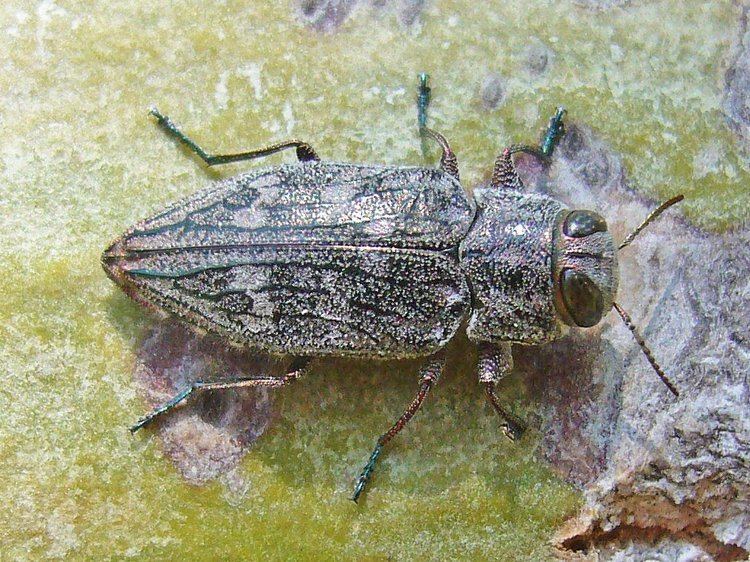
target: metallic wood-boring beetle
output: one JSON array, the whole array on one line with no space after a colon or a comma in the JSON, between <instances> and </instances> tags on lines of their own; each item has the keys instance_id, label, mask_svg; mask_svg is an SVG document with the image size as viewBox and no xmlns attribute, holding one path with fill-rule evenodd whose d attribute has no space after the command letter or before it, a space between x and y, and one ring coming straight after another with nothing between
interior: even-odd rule
<instances>
[{"instance_id":1,"label":"metallic wood-boring beetle","mask_svg":"<svg viewBox=\"0 0 750 562\"><path fill-rule=\"evenodd\" d=\"M425 126L430 93L425 74L419 76L418 121L421 130L443 149L439 169L321 162L309 143L293 140L238 154L211 156L154 108L151 113L162 128L210 165L249 160L294 147L299 162L245 173L219 182L134 226L103 252L102 261L106 274L137 302L173 313L193 325L240 345L296 357L290 372L282 377L254 377L195 383L138 421L130 430L137 431L199 390L259 385L279 387L303 376L312 356L351 356L367 358L425 358L417 395L396 423L380 438L356 484L352 499L357 502L385 445L409 422L440 375L445 361L442 349L465 323L467 336L479 347L478 376L510 439L518 437L523 424L501 406L494 388L512 368L511 344L541 344L558 338L567 326L594 327L613 306L633 333L654 369L676 396L677 391L654 360L626 313L614 300L618 286L617 251L630 243L637 233L681 195L660 206L617 248L603 218L593 211L568 209L550 197L526 192L513 164L514 153L527 152L547 161L564 130L562 108L553 116L539 147L512 145L498 155L489 187L472 198L460 185L457 160L444 136Z\"/></svg>"}]
</instances>

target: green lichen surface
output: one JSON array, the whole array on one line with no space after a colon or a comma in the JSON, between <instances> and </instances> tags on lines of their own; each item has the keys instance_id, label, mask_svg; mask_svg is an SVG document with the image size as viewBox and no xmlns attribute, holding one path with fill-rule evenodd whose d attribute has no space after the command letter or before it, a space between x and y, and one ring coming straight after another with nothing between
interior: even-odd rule
<instances>
[{"instance_id":1,"label":"green lichen surface","mask_svg":"<svg viewBox=\"0 0 750 562\"><path fill-rule=\"evenodd\" d=\"M411 399L416 387L416 363L378 365L336 361L316 369L313 376L277 394L277 418L237 469L248 486L237 492L227 480L199 488L186 484L161 452L152 432L132 437L124 428L146 409L131 380L135 351L153 318L117 291L99 268L100 250L125 227L212 179L236 173L246 164L206 171L159 132L145 113L155 103L211 151L234 151L293 136L310 141L324 158L343 161L426 164L415 128L415 76L424 69L433 76L432 124L452 141L469 187L488 176L494 155L508 142L532 140L556 104L566 104L571 118L588 123L622 155L635 188L652 197L685 192L684 214L701 226L720 230L747 218L749 168L720 112L724 66L739 14L728 2L641 2L607 11L588 11L568 1L430 2L418 23L404 27L393 12L362 5L335 33L321 34L300 23L297 4L229 1L220 3L88 2L7 2L0 15L0 125L0 261L0 378L0 519L2 559L75 558L241 559L274 558L450 558L540 560L551 558L550 534L579 504L579 496L534 457L534 432L515 446L505 441L472 373L473 349L463 341L452 347L449 371L413 424L388 448L366 499L357 507L347 497L376 437ZM484 110L478 96L482 81L491 71L503 77L507 96L497 109ZM515 411L529 417L535 406L524 399L523 381L511 379L503 391ZM527 46L545 46L554 56L540 75L526 69Z\"/></svg>"}]
</instances>

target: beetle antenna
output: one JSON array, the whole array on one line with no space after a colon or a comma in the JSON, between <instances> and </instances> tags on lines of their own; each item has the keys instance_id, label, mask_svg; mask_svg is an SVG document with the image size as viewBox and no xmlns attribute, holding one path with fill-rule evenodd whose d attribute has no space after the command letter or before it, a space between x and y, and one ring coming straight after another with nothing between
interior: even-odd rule
<instances>
[{"instance_id":1,"label":"beetle antenna","mask_svg":"<svg viewBox=\"0 0 750 562\"><path fill-rule=\"evenodd\" d=\"M653 356L651 351L637 330L631 318L617 302L613 302L613 306L633 335L636 341L654 370L659 377L672 393L675 397L679 397L679 393L677 389L658 364Z\"/></svg>"},{"instance_id":2,"label":"beetle antenna","mask_svg":"<svg viewBox=\"0 0 750 562\"><path fill-rule=\"evenodd\" d=\"M647 226L658 217L666 210L673 205L683 200L685 195L680 194L662 203L658 208L651 212L641 224L629 235L625 238L618 248L620 250L629 245L638 234Z\"/></svg>"}]
</instances>

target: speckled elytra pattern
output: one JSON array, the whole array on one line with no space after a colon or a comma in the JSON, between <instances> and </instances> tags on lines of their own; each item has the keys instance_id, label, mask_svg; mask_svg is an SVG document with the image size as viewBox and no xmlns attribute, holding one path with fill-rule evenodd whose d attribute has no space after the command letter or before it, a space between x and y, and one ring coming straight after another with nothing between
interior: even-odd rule
<instances>
[{"instance_id":1,"label":"speckled elytra pattern","mask_svg":"<svg viewBox=\"0 0 750 562\"><path fill-rule=\"evenodd\" d=\"M552 258L554 221L564 207L550 198L503 188L484 193L478 209L457 181L439 170L324 163L314 161L265 169L230 178L192 196L132 228L106 251L103 260L108 274L132 296L242 345L278 354L329 355L399 358L431 355L450 340L470 311L468 334L472 341L538 343L555 339L560 333L553 301Z\"/></svg>"},{"instance_id":2,"label":"speckled elytra pattern","mask_svg":"<svg viewBox=\"0 0 750 562\"><path fill-rule=\"evenodd\" d=\"M135 226L108 249L103 259L109 275L136 299L176 314L189 322L243 345L278 354L370 356L396 358L430 355L445 345L454 335L470 308L469 288L457 261L456 248L474 219L474 206L456 180L438 170L308 162L257 171L226 180Z\"/></svg>"},{"instance_id":3,"label":"speckled elytra pattern","mask_svg":"<svg viewBox=\"0 0 750 562\"><path fill-rule=\"evenodd\" d=\"M178 202L163 212L138 224L122 238L129 250L137 251L170 248L272 244L340 244L358 246L386 246L404 248L444 249L454 247L467 231L474 214L473 205L455 179L437 169L346 164L312 161L252 171L227 179Z\"/></svg>"}]
</instances>

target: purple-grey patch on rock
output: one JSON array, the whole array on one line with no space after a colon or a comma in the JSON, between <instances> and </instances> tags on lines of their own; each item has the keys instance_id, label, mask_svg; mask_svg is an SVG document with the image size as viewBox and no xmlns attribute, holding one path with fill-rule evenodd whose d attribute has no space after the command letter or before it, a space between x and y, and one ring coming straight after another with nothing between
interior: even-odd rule
<instances>
[{"instance_id":1,"label":"purple-grey patch on rock","mask_svg":"<svg viewBox=\"0 0 750 562\"><path fill-rule=\"evenodd\" d=\"M305 24L320 32L332 32L338 29L358 6L367 4L374 9L374 13L378 19L382 19L386 11L394 11L400 23L407 28L418 21L425 7L426 0L399 0L395 2L388 2L384 0L371 0L367 2L360 0L300 0L300 17Z\"/></svg>"},{"instance_id":2,"label":"purple-grey patch on rock","mask_svg":"<svg viewBox=\"0 0 750 562\"><path fill-rule=\"evenodd\" d=\"M640 543L643 555L655 553L652 542L665 538L664 558L675 542L692 544L718 559L734 560L746 556L750 546L750 393L747 369L750 350L746 311L750 308L750 232L745 228L721 234L706 233L686 224L677 208L667 212L618 254L621 281L617 301L629 312L659 362L682 393L675 399L658 379L620 319L613 313L596 328L572 331L566 338L540 349L518 349L516 366L527 374L531 393L540 404L542 440L541 452L564 477L586 488L587 505L560 537L561 545L577 550L596 550L605 560L616 560L622 550ZM544 191L573 207L596 210L604 216L616 240L621 240L658 204L636 195L627 184L620 158L587 128L570 123L549 172L544 174L532 158L517 158L517 164L529 187Z\"/></svg>"},{"instance_id":3,"label":"purple-grey patch on rock","mask_svg":"<svg viewBox=\"0 0 750 562\"><path fill-rule=\"evenodd\" d=\"M320 32L330 32L336 30L347 18L352 10L358 2L358 0L302 0L300 3L300 10L302 19L307 25Z\"/></svg>"},{"instance_id":4,"label":"purple-grey patch on rock","mask_svg":"<svg viewBox=\"0 0 750 562\"><path fill-rule=\"evenodd\" d=\"M500 74L494 72L487 75L480 86L480 98L482 106L485 110L493 110L500 106L504 100L506 95L506 82Z\"/></svg>"},{"instance_id":5,"label":"purple-grey patch on rock","mask_svg":"<svg viewBox=\"0 0 750 562\"><path fill-rule=\"evenodd\" d=\"M399 21L405 26L409 26L416 23L424 10L426 4L426 0L402 0L398 9L398 13Z\"/></svg>"},{"instance_id":6,"label":"purple-grey patch on rock","mask_svg":"<svg viewBox=\"0 0 750 562\"><path fill-rule=\"evenodd\" d=\"M523 55L523 64L528 73L534 76L540 76L546 71L554 55L553 51L546 45L540 41L534 39L525 49Z\"/></svg>"},{"instance_id":7,"label":"purple-grey patch on rock","mask_svg":"<svg viewBox=\"0 0 750 562\"><path fill-rule=\"evenodd\" d=\"M575 332L545 347L541 353L533 348L517 346L513 349L516 363L533 396L543 405L537 415L543 419L542 454L567 481L582 487L596 480L606 468L608 447L612 438L620 408L620 386L625 373L621 358L607 340L598 332L592 333ZM601 377L602 370L611 368L619 370Z\"/></svg>"},{"instance_id":8,"label":"purple-grey patch on rock","mask_svg":"<svg viewBox=\"0 0 750 562\"><path fill-rule=\"evenodd\" d=\"M271 415L271 391L261 388L242 388L200 392L190 397L187 402L154 422L165 453L175 464L185 479L194 484L203 483L229 471L237 465L250 446L267 428ZM214 337L198 335L175 321L163 321L155 326L143 342L138 353L134 376L140 392L152 407L162 404L195 381L246 376L269 375L278 376L283 374L283 365L271 358L228 347Z\"/></svg>"},{"instance_id":9,"label":"purple-grey patch on rock","mask_svg":"<svg viewBox=\"0 0 750 562\"><path fill-rule=\"evenodd\" d=\"M625 6L631 4L631 0L574 0L574 3L578 5L589 9L602 11Z\"/></svg>"},{"instance_id":10,"label":"purple-grey patch on rock","mask_svg":"<svg viewBox=\"0 0 750 562\"><path fill-rule=\"evenodd\" d=\"M742 8L738 35L732 50L731 59L725 77L725 93L723 103L723 110L730 127L738 136L744 149L750 153L750 28L748 24L750 17L750 7L746 6Z\"/></svg>"}]
</instances>

